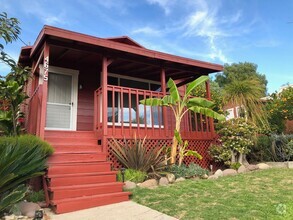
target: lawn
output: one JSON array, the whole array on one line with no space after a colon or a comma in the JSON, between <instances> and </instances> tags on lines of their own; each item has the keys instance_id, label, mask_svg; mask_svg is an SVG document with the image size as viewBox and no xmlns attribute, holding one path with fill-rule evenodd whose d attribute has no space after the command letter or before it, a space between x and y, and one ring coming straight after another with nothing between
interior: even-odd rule
<instances>
[{"instance_id":1,"label":"lawn","mask_svg":"<svg viewBox=\"0 0 293 220\"><path fill-rule=\"evenodd\" d=\"M270 169L268 170L258 171L242 174L235 176L223 177L216 180L188 180L163 187L159 187L151 190L138 188L132 191L133 194L132 199L136 202L174 217L181 219L267 219L293 219L293 169Z\"/></svg>"}]
</instances>

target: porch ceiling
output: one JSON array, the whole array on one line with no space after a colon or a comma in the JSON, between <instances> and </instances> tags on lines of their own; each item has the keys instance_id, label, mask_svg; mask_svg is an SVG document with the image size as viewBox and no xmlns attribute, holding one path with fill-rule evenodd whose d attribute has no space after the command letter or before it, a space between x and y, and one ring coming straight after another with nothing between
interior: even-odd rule
<instances>
[{"instance_id":1,"label":"porch ceiling","mask_svg":"<svg viewBox=\"0 0 293 220\"><path fill-rule=\"evenodd\" d=\"M160 80L160 72L162 68L165 68L166 78L172 77L174 79L191 79L201 75L222 71L222 67L221 65L204 62L190 59L150 50L142 47L135 42L133 43L130 38L123 39L124 43L122 42L120 38L114 39L106 39L94 37L49 26L45 26L39 35L36 42L30 51L30 57L31 59L39 54L42 48L42 46L46 41L50 46L50 64L61 65L67 64L73 67L77 68L81 66L88 66L97 68L101 68L102 57L105 56L114 61L108 66L108 71L114 73L136 77L155 80Z\"/></svg>"}]
</instances>

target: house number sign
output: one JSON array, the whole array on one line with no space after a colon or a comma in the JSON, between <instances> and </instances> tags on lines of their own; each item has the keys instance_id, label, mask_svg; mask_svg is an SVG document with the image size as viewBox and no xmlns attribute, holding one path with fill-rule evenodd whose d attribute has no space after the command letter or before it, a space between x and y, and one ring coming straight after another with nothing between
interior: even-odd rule
<instances>
[{"instance_id":1,"label":"house number sign","mask_svg":"<svg viewBox=\"0 0 293 220\"><path fill-rule=\"evenodd\" d=\"M44 69L43 80L46 81L48 80L48 76L49 64L49 57L48 56L44 58Z\"/></svg>"}]
</instances>

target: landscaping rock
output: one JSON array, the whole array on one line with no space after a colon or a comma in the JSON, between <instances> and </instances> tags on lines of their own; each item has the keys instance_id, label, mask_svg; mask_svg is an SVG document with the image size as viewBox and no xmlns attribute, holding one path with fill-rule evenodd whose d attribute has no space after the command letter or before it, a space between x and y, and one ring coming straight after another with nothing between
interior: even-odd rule
<instances>
[{"instance_id":1,"label":"landscaping rock","mask_svg":"<svg viewBox=\"0 0 293 220\"><path fill-rule=\"evenodd\" d=\"M41 209L41 208L37 203L29 202L20 202L19 204L18 202L19 209L22 214L23 215L27 216L31 218L33 218L35 214L35 211Z\"/></svg>"},{"instance_id":2,"label":"landscaping rock","mask_svg":"<svg viewBox=\"0 0 293 220\"><path fill-rule=\"evenodd\" d=\"M251 164L247 166L246 169L248 169L250 171L258 170L259 169L257 165L255 165Z\"/></svg>"},{"instance_id":3,"label":"landscaping rock","mask_svg":"<svg viewBox=\"0 0 293 220\"><path fill-rule=\"evenodd\" d=\"M237 171L233 169L225 169L223 172L223 176L237 175Z\"/></svg>"},{"instance_id":4,"label":"landscaping rock","mask_svg":"<svg viewBox=\"0 0 293 220\"><path fill-rule=\"evenodd\" d=\"M223 175L223 171L220 169L219 169L213 174L218 177L222 177Z\"/></svg>"},{"instance_id":5,"label":"landscaping rock","mask_svg":"<svg viewBox=\"0 0 293 220\"><path fill-rule=\"evenodd\" d=\"M175 175L171 173L168 173L166 176L167 180L168 178L169 183L174 183L175 181Z\"/></svg>"},{"instance_id":6,"label":"landscaping rock","mask_svg":"<svg viewBox=\"0 0 293 220\"><path fill-rule=\"evenodd\" d=\"M46 202L44 201L40 201L42 202L37 202L38 205L42 208L46 208L47 206Z\"/></svg>"},{"instance_id":7,"label":"landscaping rock","mask_svg":"<svg viewBox=\"0 0 293 220\"><path fill-rule=\"evenodd\" d=\"M220 177L218 176L214 174L214 175L209 176L208 179L218 179Z\"/></svg>"},{"instance_id":8,"label":"landscaping rock","mask_svg":"<svg viewBox=\"0 0 293 220\"><path fill-rule=\"evenodd\" d=\"M182 182L186 180L184 177L180 177L176 179L175 182Z\"/></svg>"},{"instance_id":9,"label":"landscaping rock","mask_svg":"<svg viewBox=\"0 0 293 220\"><path fill-rule=\"evenodd\" d=\"M256 167L257 165L259 169L262 170L269 169L270 167L270 166L264 163L260 163L256 165Z\"/></svg>"},{"instance_id":10,"label":"landscaping rock","mask_svg":"<svg viewBox=\"0 0 293 220\"><path fill-rule=\"evenodd\" d=\"M138 186L142 188L152 188L157 187L158 184L156 179L151 179L144 181L145 182L139 184Z\"/></svg>"},{"instance_id":11,"label":"landscaping rock","mask_svg":"<svg viewBox=\"0 0 293 220\"><path fill-rule=\"evenodd\" d=\"M165 177L161 177L159 181L159 185L161 186L165 186L169 184L169 182L167 178Z\"/></svg>"},{"instance_id":12,"label":"landscaping rock","mask_svg":"<svg viewBox=\"0 0 293 220\"><path fill-rule=\"evenodd\" d=\"M242 165L238 168L237 172L240 173L244 173L248 171L244 165Z\"/></svg>"},{"instance_id":13,"label":"landscaping rock","mask_svg":"<svg viewBox=\"0 0 293 220\"><path fill-rule=\"evenodd\" d=\"M205 174L200 177L203 179L208 179L209 176L206 174Z\"/></svg>"},{"instance_id":14,"label":"landscaping rock","mask_svg":"<svg viewBox=\"0 0 293 220\"><path fill-rule=\"evenodd\" d=\"M288 161L287 163L287 167L290 169L293 169L293 161Z\"/></svg>"},{"instance_id":15,"label":"landscaping rock","mask_svg":"<svg viewBox=\"0 0 293 220\"><path fill-rule=\"evenodd\" d=\"M130 190L136 188L136 183L129 181L125 181L123 187L124 190Z\"/></svg>"}]
</instances>

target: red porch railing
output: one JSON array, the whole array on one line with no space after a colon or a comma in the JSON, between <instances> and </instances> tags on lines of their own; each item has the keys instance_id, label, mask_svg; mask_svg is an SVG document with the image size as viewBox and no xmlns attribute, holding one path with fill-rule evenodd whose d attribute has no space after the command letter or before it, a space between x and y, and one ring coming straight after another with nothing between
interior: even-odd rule
<instances>
[{"instance_id":1,"label":"red porch railing","mask_svg":"<svg viewBox=\"0 0 293 220\"><path fill-rule=\"evenodd\" d=\"M28 113L28 117L27 115L28 120L26 126L28 133L32 134L39 135L40 129L40 125L39 125L41 114L41 109L42 91L42 85L39 85L35 90L31 96L28 105L29 106Z\"/></svg>"},{"instance_id":2,"label":"red porch railing","mask_svg":"<svg viewBox=\"0 0 293 220\"><path fill-rule=\"evenodd\" d=\"M131 138L135 134L141 137L146 136L153 139L169 139L173 136L173 132L175 127L175 120L171 109L164 107L152 107L143 105L139 103L140 100L148 98L159 98L163 97L163 93L161 92L146 90L125 87L109 85L107 87L107 101L108 105L107 112L107 136L118 138L124 138L122 137ZM185 139L209 139L213 138L214 134L210 119L200 114L196 114L192 112L188 112L182 119L181 128L182 137ZM95 91L95 109L94 126L99 136L102 135L104 130L102 120L104 118L102 115L102 89L101 87Z\"/></svg>"}]
</instances>

